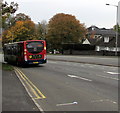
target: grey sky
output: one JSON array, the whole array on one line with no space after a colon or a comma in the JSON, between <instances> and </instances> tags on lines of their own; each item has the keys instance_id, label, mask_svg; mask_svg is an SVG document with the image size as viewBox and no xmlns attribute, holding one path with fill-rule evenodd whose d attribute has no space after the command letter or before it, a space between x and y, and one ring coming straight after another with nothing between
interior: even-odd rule
<instances>
[{"instance_id":1,"label":"grey sky","mask_svg":"<svg viewBox=\"0 0 120 113\"><path fill-rule=\"evenodd\" d=\"M113 6L106 6L105 4L107 3L115 5L118 5L118 3L120 0L7 0L8 4L9 3L12 1L14 1L18 3L19 4L19 8L17 12L18 13L25 13L25 14L30 16L32 20L36 23L43 21L41 20L45 20L48 22L50 18L52 18L55 14L60 13L72 14L72 15L76 16L76 17L81 23L85 23L86 27L88 27L92 25L95 25L101 28L105 27L106 28L112 28L116 23L116 16L117 8Z\"/></svg>"}]
</instances>

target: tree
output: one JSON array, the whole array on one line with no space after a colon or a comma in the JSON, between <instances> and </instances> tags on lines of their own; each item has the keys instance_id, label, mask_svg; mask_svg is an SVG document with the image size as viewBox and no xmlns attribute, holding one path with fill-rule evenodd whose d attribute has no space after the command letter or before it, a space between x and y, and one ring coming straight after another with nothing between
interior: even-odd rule
<instances>
[{"instance_id":1,"label":"tree","mask_svg":"<svg viewBox=\"0 0 120 113\"><path fill-rule=\"evenodd\" d=\"M10 3L10 6L8 6L8 4L5 0L5 3L2 3L2 15L5 15L9 13L12 14L16 12L18 8L18 4L13 2Z\"/></svg>"},{"instance_id":2,"label":"tree","mask_svg":"<svg viewBox=\"0 0 120 113\"><path fill-rule=\"evenodd\" d=\"M20 13L16 15L15 18L15 22L20 21L32 20L31 19L28 15L25 15L24 13Z\"/></svg>"},{"instance_id":3,"label":"tree","mask_svg":"<svg viewBox=\"0 0 120 113\"><path fill-rule=\"evenodd\" d=\"M119 25L115 25L114 27L113 25L113 28L116 32L116 26L118 28L118 32L120 35L120 26Z\"/></svg>"},{"instance_id":4,"label":"tree","mask_svg":"<svg viewBox=\"0 0 120 113\"><path fill-rule=\"evenodd\" d=\"M24 13L20 13L18 14L14 17L11 18L11 26L16 25L14 24L18 21L28 21L26 20L30 21L29 20L31 21L31 18L27 15L24 14Z\"/></svg>"},{"instance_id":5,"label":"tree","mask_svg":"<svg viewBox=\"0 0 120 113\"><path fill-rule=\"evenodd\" d=\"M3 33L3 38L4 36L3 42L6 43L14 41L14 42L19 41L29 40L33 39L37 39L39 37L36 36L36 32L35 25L31 20L27 20L25 21L17 21L16 24L9 29L4 32Z\"/></svg>"},{"instance_id":6,"label":"tree","mask_svg":"<svg viewBox=\"0 0 120 113\"><path fill-rule=\"evenodd\" d=\"M39 39L46 39L47 29L47 25L48 25L46 21L44 20L40 22L38 22L37 32L38 30Z\"/></svg>"},{"instance_id":7,"label":"tree","mask_svg":"<svg viewBox=\"0 0 120 113\"><path fill-rule=\"evenodd\" d=\"M86 31L86 27L85 29L84 24L81 24L80 21L75 18L76 17L68 14L60 13L58 14L57 14L51 18L48 25L48 29L47 40L50 45L52 45L52 48L61 48L61 44L64 43L78 43L85 37Z\"/></svg>"},{"instance_id":8,"label":"tree","mask_svg":"<svg viewBox=\"0 0 120 113\"><path fill-rule=\"evenodd\" d=\"M13 14L17 11L18 7L18 4L13 2L10 3L10 5L6 2L4 3L2 3L2 28L7 29L10 27L11 27L13 19L12 21L12 17L13 18L12 14Z\"/></svg>"}]
</instances>

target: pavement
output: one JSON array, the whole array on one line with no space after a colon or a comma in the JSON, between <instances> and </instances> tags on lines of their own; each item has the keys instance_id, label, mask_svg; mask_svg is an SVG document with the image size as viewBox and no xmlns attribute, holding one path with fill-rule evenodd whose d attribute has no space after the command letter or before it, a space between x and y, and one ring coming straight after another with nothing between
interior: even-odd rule
<instances>
[{"instance_id":1,"label":"pavement","mask_svg":"<svg viewBox=\"0 0 120 113\"><path fill-rule=\"evenodd\" d=\"M5 111L35 111L39 111L37 107L36 107L34 103L28 94L25 90L25 89L18 78L17 77L14 71L4 71L3 69L2 74L2 111L4 111L3 113L5 113Z\"/></svg>"}]
</instances>

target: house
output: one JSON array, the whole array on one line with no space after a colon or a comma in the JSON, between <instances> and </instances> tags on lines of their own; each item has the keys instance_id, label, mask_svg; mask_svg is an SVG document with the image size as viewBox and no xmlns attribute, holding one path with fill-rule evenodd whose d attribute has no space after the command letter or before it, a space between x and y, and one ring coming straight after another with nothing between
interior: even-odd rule
<instances>
[{"instance_id":1,"label":"house","mask_svg":"<svg viewBox=\"0 0 120 113\"><path fill-rule=\"evenodd\" d=\"M95 50L97 54L104 55L115 55L116 53L117 52L119 56L120 52L120 36L118 36L117 42L117 46L116 43L116 32L112 29L99 28L95 26L92 26L88 28L87 38L91 45L95 45L96 46Z\"/></svg>"},{"instance_id":2,"label":"house","mask_svg":"<svg viewBox=\"0 0 120 113\"><path fill-rule=\"evenodd\" d=\"M118 36L117 41L117 47L116 44L116 33L113 29L99 28L95 26L92 26L88 28L88 32L87 32L85 40L84 38L81 45L81 43L75 44L77 43L73 44L74 43L68 44L63 44L63 54L72 54L79 55L77 54L82 55L111 55L109 56L114 55L116 55L117 52L117 55L120 55L120 35Z\"/></svg>"}]
</instances>

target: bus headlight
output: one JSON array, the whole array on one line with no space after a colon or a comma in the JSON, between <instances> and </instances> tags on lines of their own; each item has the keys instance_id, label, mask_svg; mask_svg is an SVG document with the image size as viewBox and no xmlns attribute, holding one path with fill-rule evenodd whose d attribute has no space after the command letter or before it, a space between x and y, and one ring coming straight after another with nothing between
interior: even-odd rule
<instances>
[{"instance_id":1,"label":"bus headlight","mask_svg":"<svg viewBox=\"0 0 120 113\"><path fill-rule=\"evenodd\" d=\"M44 56L44 60L46 60L47 56L45 54Z\"/></svg>"},{"instance_id":2,"label":"bus headlight","mask_svg":"<svg viewBox=\"0 0 120 113\"><path fill-rule=\"evenodd\" d=\"M29 58L31 59L32 57L30 54Z\"/></svg>"},{"instance_id":3,"label":"bus headlight","mask_svg":"<svg viewBox=\"0 0 120 113\"><path fill-rule=\"evenodd\" d=\"M25 61L27 61L27 56L25 54Z\"/></svg>"}]
</instances>

